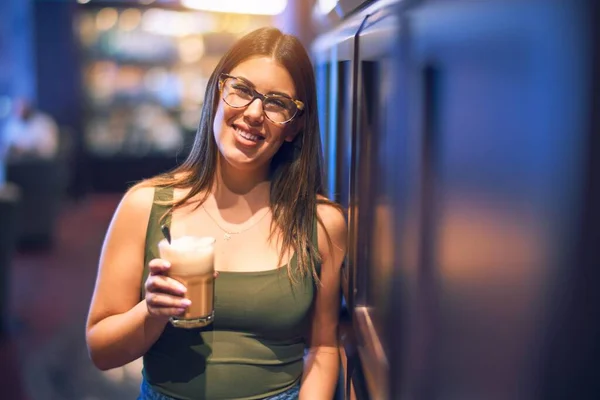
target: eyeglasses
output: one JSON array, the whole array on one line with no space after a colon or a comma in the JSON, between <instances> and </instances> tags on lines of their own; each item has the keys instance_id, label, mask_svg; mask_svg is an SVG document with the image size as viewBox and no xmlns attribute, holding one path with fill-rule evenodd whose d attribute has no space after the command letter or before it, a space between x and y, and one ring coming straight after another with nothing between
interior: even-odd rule
<instances>
[{"instance_id":1,"label":"eyeglasses","mask_svg":"<svg viewBox=\"0 0 600 400\"><path fill-rule=\"evenodd\" d=\"M289 122L302 112L304 108L304 103L298 100L292 98L284 94L262 94L257 91L246 81L241 78L236 77L226 74L221 74L219 81L219 88L224 102L231 107L236 108L243 108L248 106L257 98L262 101L264 115L271 121L277 124L285 124Z\"/></svg>"}]
</instances>

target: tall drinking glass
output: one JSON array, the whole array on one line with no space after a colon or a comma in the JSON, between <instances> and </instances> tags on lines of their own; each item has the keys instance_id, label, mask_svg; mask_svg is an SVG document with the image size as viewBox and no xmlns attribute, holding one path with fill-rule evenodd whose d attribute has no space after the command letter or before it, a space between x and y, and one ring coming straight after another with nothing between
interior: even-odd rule
<instances>
[{"instance_id":1,"label":"tall drinking glass","mask_svg":"<svg viewBox=\"0 0 600 400\"><path fill-rule=\"evenodd\" d=\"M191 304L183 315L170 318L171 325L178 328L197 328L206 326L213 322L214 316L214 249L215 239L211 237L204 237L185 236L172 240L170 244L166 239L161 240L158 245L160 257L170 262L171 266L169 269L168 276L180 282L186 286L187 290L184 297L190 300Z\"/></svg>"}]
</instances>

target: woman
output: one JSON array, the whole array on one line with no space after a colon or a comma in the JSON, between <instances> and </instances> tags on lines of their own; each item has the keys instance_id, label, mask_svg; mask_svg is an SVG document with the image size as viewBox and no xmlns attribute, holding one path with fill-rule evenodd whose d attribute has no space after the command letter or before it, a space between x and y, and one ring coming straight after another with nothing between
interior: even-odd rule
<instances>
[{"instance_id":1,"label":"woman","mask_svg":"<svg viewBox=\"0 0 600 400\"><path fill-rule=\"evenodd\" d=\"M297 39L272 28L262 28L245 36L224 56L209 79L198 134L188 159L171 173L148 180L127 191L109 227L101 255L98 277L87 324L87 343L94 365L103 370L117 367L144 356L144 367L141 399L333 399L338 374L337 327L340 297L340 267L345 254L346 224L340 209L322 195L321 149L316 108L315 80L309 57ZM170 265L157 257L156 243L161 239L159 225L169 222L172 236L195 235L217 237L215 269L220 273L215 284L215 321L199 331L174 328L168 322L169 317L181 314L186 308L181 285L164 275Z\"/></svg>"}]
</instances>

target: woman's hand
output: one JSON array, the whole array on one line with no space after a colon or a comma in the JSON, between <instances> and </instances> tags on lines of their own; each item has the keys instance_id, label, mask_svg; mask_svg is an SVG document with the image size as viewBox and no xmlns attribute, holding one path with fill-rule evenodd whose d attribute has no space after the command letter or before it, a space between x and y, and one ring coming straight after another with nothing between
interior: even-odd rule
<instances>
[{"instance_id":1,"label":"woman's hand","mask_svg":"<svg viewBox=\"0 0 600 400\"><path fill-rule=\"evenodd\" d=\"M189 299L183 298L188 289L180 282L167 276L171 264L166 260L158 258L149 261L149 275L145 283L145 299L149 314L155 317L162 317L166 319L175 316L182 315L191 304ZM215 279L219 273L215 272Z\"/></svg>"},{"instance_id":2,"label":"woman's hand","mask_svg":"<svg viewBox=\"0 0 600 400\"><path fill-rule=\"evenodd\" d=\"M167 276L170 267L170 263L163 259L157 258L149 261L149 275L145 283L145 298L149 314L155 317L163 317L167 319L174 316L178 316L184 313L191 303L189 299L184 298L187 288L181 283L174 279Z\"/></svg>"}]
</instances>

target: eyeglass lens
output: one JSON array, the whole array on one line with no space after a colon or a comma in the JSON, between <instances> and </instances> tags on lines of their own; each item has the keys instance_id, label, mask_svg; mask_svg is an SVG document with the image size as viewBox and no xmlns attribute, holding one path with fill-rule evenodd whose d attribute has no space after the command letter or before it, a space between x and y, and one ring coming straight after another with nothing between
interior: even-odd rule
<instances>
[{"instance_id":1,"label":"eyeglass lens","mask_svg":"<svg viewBox=\"0 0 600 400\"><path fill-rule=\"evenodd\" d=\"M293 100L283 96L273 95L264 95L263 108L265 114L272 122L282 123L290 121L295 115L297 111L297 107ZM239 79L229 77L225 79L223 90L223 99L230 107L239 108L247 106L255 99L255 91L244 82Z\"/></svg>"}]
</instances>

